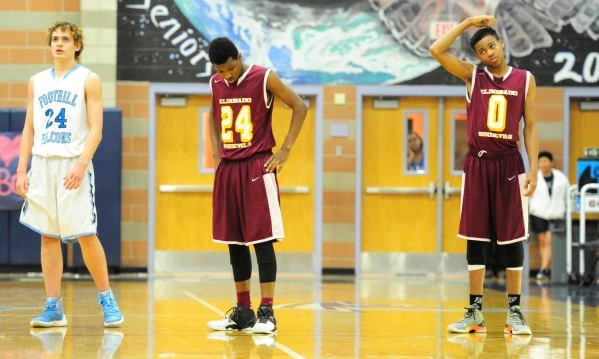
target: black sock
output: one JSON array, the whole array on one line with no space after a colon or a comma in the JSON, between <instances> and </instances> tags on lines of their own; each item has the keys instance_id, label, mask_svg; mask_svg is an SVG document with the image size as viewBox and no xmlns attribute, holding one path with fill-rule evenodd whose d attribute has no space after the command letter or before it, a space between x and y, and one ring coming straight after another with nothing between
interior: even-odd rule
<instances>
[{"instance_id":1,"label":"black sock","mask_svg":"<svg viewBox=\"0 0 599 359\"><path fill-rule=\"evenodd\" d=\"M520 306L520 301L521 295L519 294L508 294L508 303L510 308L514 306Z\"/></svg>"},{"instance_id":2,"label":"black sock","mask_svg":"<svg viewBox=\"0 0 599 359\"><path fill-rule=\"evenodd\" d=\"M474 305L475 306L480 310L482 310L482 295L472 294L470 294L470 305Z\"/></svg>"}]
</instances>

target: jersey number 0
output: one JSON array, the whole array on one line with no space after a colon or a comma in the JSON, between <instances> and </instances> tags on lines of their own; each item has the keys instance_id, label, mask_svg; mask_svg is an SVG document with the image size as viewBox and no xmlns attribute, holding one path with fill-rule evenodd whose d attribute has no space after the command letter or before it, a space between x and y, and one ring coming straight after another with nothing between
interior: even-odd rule
<instances>
[{"instance_id":1,"label":"jersey number 0","mask_svg":"<svg viewBox=\"0 0 599 359\"><path fill-rule=\"evenodd\" d=\"M224 143L230 143L234 142L234 136L233 131L238 132L240 135L241 142L250 142L253 137L253 125L251 119L251 109L249 105L243 105L241 108L234 121L233 120L234 116L233 109L229 106L221 106L221 138Z\"/></svg>"},{"instance_id":2,"label":"jersey number 0","mask_svg":"<svg viewBox=\"0 0 599 359\"><path fill-rule=\"evenodd\" d=\"M487 124L489 130L496 132L501 132L505 129L506 125L507 107L507 100L504 95L496 94L490 96L489 101L488 107Z\"/></svg>"}]
</instances>

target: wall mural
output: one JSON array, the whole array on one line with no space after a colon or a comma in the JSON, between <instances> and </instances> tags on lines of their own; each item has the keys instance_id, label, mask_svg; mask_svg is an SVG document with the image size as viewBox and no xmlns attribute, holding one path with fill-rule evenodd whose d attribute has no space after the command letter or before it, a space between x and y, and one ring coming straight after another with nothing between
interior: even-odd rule
<instances>
[{"instance_id":1,"label":"wall mural","mask_svg":"<svg viewBox=\"0 0 599 359\"><path fill-rule=\"evenodd\" d=\"M0 211L9 211L20 210L23 204L24 199L16 193L16 172L18 164L21 136L21 132L0 132Z\"/></svg>"},{"instance_id":2,"label":"wall mural","mask_svg":"<svg viewBox=\"0 0 599 359\"><path fill-rule=\"evenodd\" d=\"M162 82L207 82L213 71L206 52L208 43L216 37L227 36L238 46L246 62L272 67L288 84L434 84L457 85L463 84L444 70L429 56L428 47L434 39L466 17L487 13L494 14L498 21L495 27L506 44L506 54L512 66L529 70L535 75L539 86L590 86L599 82L599 52L593 50L599 49L599 0L579 0L309 0L281 1L277 0L118 0L118 80ZM451 51L462 59L475 62L475 56L467 44L473 30L456 41Z\"/></svg>"}]
</instances>

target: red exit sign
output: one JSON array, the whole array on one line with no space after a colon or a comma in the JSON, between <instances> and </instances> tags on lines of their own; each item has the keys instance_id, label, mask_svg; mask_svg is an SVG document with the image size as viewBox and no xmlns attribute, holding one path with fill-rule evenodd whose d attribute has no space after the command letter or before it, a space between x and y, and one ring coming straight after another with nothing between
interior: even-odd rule
<instances>
[{"instance_id":1,"label":"red exit sign","mask_svg":"<svg viewBox=\"0 0 599 359\"><path fill-rule=\"evenodd\" d=\"M449 21L434 21L430 22L429 35L432 40L437 39L458 25L458 23L457 22Z\"/></svg>"}]
</instances>

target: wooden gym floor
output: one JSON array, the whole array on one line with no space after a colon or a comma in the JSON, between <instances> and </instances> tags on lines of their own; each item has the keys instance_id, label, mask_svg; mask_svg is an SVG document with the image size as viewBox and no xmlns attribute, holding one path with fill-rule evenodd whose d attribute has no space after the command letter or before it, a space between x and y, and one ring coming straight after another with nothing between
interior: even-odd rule
<instances>
[{"instance_id":1,"label":"wooden gym floor","mask_svg":"<svg viewBox=\"0 0 599 359\"><path fill-rule=\"evenodd\" d=\"M507 309L504 280L491 280L486 282L483 304L488 331L487 335L451 335L446 332L447 325L461 318L468 300L467 276L445 277L439 280L425 277L318 277L280 274L278 278L275 300L275 312L279 330L276 336L249 335L238 332L211 332L206 325L207 321L221 318L234 303L234 287L229 274L182 275L149 278L133 275L111 277L111 285L126 320L120 328L105 331L94 285L87 277L64 277L62 293L68 322L67 328L30 330L29 320L42 312L45 293L40 275L6 275L0 278L0 358L306 358L599 358L599 297L597 289L539 284L534 280L524 281L522 304L524 315L533 332L532 336L504 336L503 329ZM259 305L259 285L253 278L252 295L254 309Z\"/></svg>"}]
</instances>

